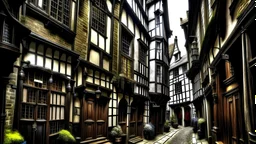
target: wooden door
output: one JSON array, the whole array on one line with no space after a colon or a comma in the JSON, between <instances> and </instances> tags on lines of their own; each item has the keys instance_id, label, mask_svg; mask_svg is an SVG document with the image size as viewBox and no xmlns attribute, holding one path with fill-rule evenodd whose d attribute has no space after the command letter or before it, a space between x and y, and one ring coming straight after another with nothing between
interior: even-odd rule
<instances>
[{"instance_id":1,"label":"wooden door","mask_svg":"<svg viewBox=\"0 0 256 144\"><path fill-rule=\"evenodd\" d=\"M137 136L142 136L143 134L143 120L144 108L145 104L144 103L140 103L139 105L138 103L137 118Z\"/></svg>"},{"instance_id":2,"label":"wooden door","mask_svg":"<svg viewBox=\"0 0 256 144\"><path fill-rule=\"evenodd\" d=\"M106 137L107 133L107 124L107 100L97 99L91 98L87 98L84 103L84 111L83 109L84 115L84 126L83 131L84 129L84 135L83 139L85 140L89 140L94 139L101 137Z\"/></svg>"},{"instance_id":3,"label":"wooden door","mask_svg":"<svg viewBox=\"0 0 256 144\"><path fill-rule=\"evenodd\" d=\"M160 123L161 109L159 108L152 108L151 117L151 122L155 127L155 133L156 135L161 133Z\"/></svg>"},{"instance_id":4,"label":"wooden door","mask_svg":"<svg viewBox=\"0 0 256 144\"><path fill-rule=\"evenodd\" d=\"M119 113L118 119L118 123L121 127L123 131L124 134L126 134L127 119L127 102L124 98L119 102L119 106L118 115Z\"/></svg>"},{"instance_id":5,"label":"wooden door","mask_svg":"<svg viewBox=\"0 0 256 144\"><path fill-rule=\"evenodd\" d=\"M228 98L227 103L227 108L228 120L226 124L228 129L228 139L227 137L228 143L232 144L236 144L238 139L237 138L237 122L236 117L237 119L236 114L236 103L235 98L236 97L232 96Z\"/></svg>"},{"instance_id":6,"label":"wooden door","mask_svg":"<svg viewBox=\"0 0 256 144\"><path fill-rule=\"evenodd\" d=\"M84 132L85 130L84 135L84 140L88 140L96 138L95 137L95 122L96 124L95 117L95 100L92 98L87 98L84 103L84 111L83 109L84 115Z\"/></svg>"},{"instance_id":7,"label":"wooden door","mask_svg":"<svg viewBox=\"0 0 256 144\"><path fill-rule=\"evenodd\" d=\"M131 115L129 125L130 123L129 128L129 136L131 137L135 137L136 135L136 125L137 119L136 114L137 116L137 110L135 102L133 102L131 106Z\"/></svg>"},{"instance_id":8,"label":"wooden door","mask_svg":"<svg viewBox=\"0 0 256 144\"><path fill-rule=\"evenodd\" d=\"M96 107L97 114L96 121L96 138L102 137L106 137L107 125L107 100L101 99L98 102L97 100Z\"/></svg>"}]
</instances>

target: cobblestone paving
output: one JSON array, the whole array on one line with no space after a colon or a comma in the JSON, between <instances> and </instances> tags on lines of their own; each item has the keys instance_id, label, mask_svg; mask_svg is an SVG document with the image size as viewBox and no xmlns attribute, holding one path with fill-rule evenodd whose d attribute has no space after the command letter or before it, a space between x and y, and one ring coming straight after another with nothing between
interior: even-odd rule
<instances>
[{"instance_id":1,"label":"cobblestone paving","mask_svg":"<svg viewBox=\"0 0 256 144\"><path fill-rule=\"evenodd\" d=\"M192 132L192 127L184 127L165 143L168 144L192 144L192 136L193 130Z\"/></svg>"},{"instance_id":2,"label":"cobblestone paving","mask_svg":"<svg viewBox=\"0 0 256 144\"><path fill-rule=\"evenodd\" d=\"M153 140L145 140L145 138L142 142L136 143L139 144L165 144L166 142L167 141L174 135L184 127L179 126L179 129L170 128L170 132L166 133L156 136L157 137Z\"/></svg>"}]
</instances>

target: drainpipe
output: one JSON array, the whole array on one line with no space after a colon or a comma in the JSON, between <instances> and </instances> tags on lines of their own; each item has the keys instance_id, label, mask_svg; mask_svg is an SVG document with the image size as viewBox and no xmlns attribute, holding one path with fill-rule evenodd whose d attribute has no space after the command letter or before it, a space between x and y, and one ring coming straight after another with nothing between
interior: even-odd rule
<instances>
[{"instance_id":1,"label":"drainpipe","mask_svg":"<svg viewBox=\"0 0 256 144\"><path fill-rule=\"evenodd\" d=\"M247 81L248 83L247 74L247 69L246 65L247 67L246 50L246 39L245 28L244 30L243 28L241 37L242 43L242 62L243 78L243 97L244 113L244 118L245 122L244 125L245 123L246 137L247 137L246 140L248 137L248 133L251 132L251 125L250 116L249 107L248 100L249 102L248 95L248 85Z\"/></svg>"}]
</instances>

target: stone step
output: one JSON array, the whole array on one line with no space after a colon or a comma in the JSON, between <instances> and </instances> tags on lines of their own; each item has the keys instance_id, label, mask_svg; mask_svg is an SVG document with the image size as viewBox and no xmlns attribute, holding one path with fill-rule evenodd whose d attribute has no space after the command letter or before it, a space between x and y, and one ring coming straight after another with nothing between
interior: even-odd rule
<instances>
[{"instance_id":1,"label":"stone step","mask_svg":"<svg viewBox=\"0 0 256 144\"><path fill-rule=\"evenodd\" d=\"M129 140L129 144L135 144L140 142L144 140L140 137L138 136L130 139Z\"/></svg>"},{"instance_id":2,"label":"stone step","mask_svg":"<svg viewBox=\"0 0 256 144\"><path fill-rule=\"evenodd\" d=\"M106 139L104 140L97 141L90 143L88 144L112 144L111 141L110 143L108 139Z\"/></svg>"}]
</instances>

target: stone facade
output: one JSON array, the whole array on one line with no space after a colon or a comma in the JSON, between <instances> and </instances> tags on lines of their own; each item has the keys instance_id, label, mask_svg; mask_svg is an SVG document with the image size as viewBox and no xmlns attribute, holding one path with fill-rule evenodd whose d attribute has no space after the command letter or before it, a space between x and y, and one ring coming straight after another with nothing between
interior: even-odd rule
<instances>
[{"instance_id":1,"label":"stone facade","mask_svg":"<svg viewBox=\"0 0 256 144\"><path fill-rule=\"evenodd\" d=\"M79 13L77 21L77 25L76 34L77 34L75 40L75 51L79 53L81 58L85 60L87 60L88 42L89 24L89 10L90 12L89 2L88 0L84 0L83 2L82 0L83 6L79 11Z\"/></svg>"},{"instance_id":2,"label":"stone facade","mask_svg":"<svg viewBox=\"0 0 256 144\"><path fill-rule=\"evenodd\" d=\"M4 126L8 127L12 127L14 115L14 111L15 105L16 96L17 80L18 68L14 67L13 73L10 74L9 79L10 77L9 84L8 86L7 84L6 93L6 125Z\"/></svg>"},{"instance_id":3,"label":"stone facade","mask_svg":"<svg viewBox=\"0 0 256 144\"><path fill-rule=\"evenodd\" d=\"M32 32L37 34L46 39L48 39L47 40L62 46L68 49L70 49L72 48L72 44L68 42L59 35L44 27L44 23L41 21L35 18L30 16L25 16L27 17L22 16L21 18L21 22L31 30Z\"/></svg>"}]
</instances>

